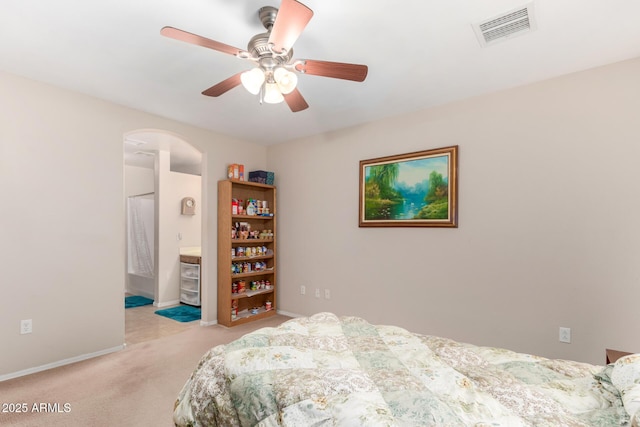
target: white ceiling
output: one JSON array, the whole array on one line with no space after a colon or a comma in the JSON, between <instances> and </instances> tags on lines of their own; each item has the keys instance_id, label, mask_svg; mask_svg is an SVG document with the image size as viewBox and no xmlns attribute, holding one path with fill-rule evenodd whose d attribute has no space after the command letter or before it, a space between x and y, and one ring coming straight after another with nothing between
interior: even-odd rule
<instances>
[{"instance_id":1,"label":"white ceiling","mask_svg":"<svg viewBox=\"0 0 640 427\"><path fill-rule=\"evenodd\" d=\"M124 138L124 163L130 166L141 167L153 169L155 166L155 157L159 151L169 152L170 170L176 172L187 173L197 175L201 175L202 165L202 154L195 148L187 142L176 136L167 132L148 130L146 131L142 130L128 133Z\"/></svg>"},{"instance_id":2,"label":"white ceiling","mask_svg":"<svg viewBox=\"0 0 640 427\"><path fill-rule=\"evenodd\" d=\"M534 0L537 31L486 47L481 47L471 25L529 3L521 0L407 0L400 2L373 0L302 0L316 14L294 46L294 57L366 64L370 72L365 82L359 83L307 75L300 76L298 87L311 108L293 114L285 104L259 105L257 97L238 87L218 98L204 97L200 92L236 73L250 68L252 63L215 51L160 36L162 26L172 26L243 49L252 36L265 31L257 17L257 10L264 5L279 6L279 0L113 0L101 2L82 0L4 0L0 1L0 69L243 139L267 145L354 125L640 56L640 0Z\"/></svg>"}]
</instances>

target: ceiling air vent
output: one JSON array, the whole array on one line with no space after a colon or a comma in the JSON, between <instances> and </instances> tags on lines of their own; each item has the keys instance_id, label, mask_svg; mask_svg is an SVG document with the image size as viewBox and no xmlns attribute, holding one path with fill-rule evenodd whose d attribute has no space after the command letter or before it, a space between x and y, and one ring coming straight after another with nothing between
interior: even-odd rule
<instances>
[{"instance_id":1,"label":"ceiling air vent","mask_svg":"<svg viewBox=\"0 0 640 427\"><path fill-rule=\"evenodd\" d=\"M484 47L497 42L506 40L513 37L526 34L537 28L534 15L533 3L529 3L528 5L518 8L473 25L474 30L480 43Z\"/></svg>"}]
</instances>

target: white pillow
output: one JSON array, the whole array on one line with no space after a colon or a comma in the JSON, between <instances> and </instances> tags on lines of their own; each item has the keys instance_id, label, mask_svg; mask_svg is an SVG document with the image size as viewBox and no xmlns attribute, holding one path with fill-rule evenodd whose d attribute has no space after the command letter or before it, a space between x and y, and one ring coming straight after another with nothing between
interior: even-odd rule
<instances>
[{"instance_id":1,"label":"white pillow","mask_svg":"<svg viewBox=\"0 0 640 427\"><path fill-rule=\"evenodd\" d=\"M619 391L626 411L631 418L632 425L636 426L640 425L640 354L633 354L621 358L616 361L611 374L611 382Z\"/></svg>"}]
</instances>

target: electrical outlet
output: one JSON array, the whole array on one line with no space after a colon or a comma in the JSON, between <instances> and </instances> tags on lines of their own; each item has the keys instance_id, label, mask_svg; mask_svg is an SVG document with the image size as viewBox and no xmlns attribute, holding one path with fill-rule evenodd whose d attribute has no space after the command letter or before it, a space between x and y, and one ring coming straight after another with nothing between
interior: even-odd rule
<instances>
[{"instance_id":1,"label":"electrical outlet","mask_svg":"<svg viewBox=\"0 0 640 427\"><path fill-rule=\"evenodd\" d=\"M24 320L21 320L20 329L20 333L23 334L27 334L32 333L32 319L28 319Z\"/></svg>"},{"instance_id":2,"label":"electrical outlet","mask_svg":"<svg viewBox=\"0 0 640 427\"><path fill-rule=\"evenodd\" d=\"M306 293L306 287L303 285L301 285L300 288L300 293L301 295L305 295Z\"/></svg>"},{"instance_id":3,"label":"electrical outlet","mask_svg":"<svg viewBox=\"0 0 640 427\"><path fill-rule=\"evenodd\" d=\"M329 289L325 289L324 294L325 299L330 299L330 291Z\"/></svg>"},{"instance_id":4,"label":"electrical outlet","mask_svg":"<svg viewBox=\"0 0 640 427\"><path fill-rule=\"evenodd\" d=\"M315 291L315 296L316 298L320 298L321 294L320 293L320 288L316 288Z\"/></svg>"},{"instance_id":5,"label":"electrical outlet","mask_svg":"<svg viewBox=\"0 0 640 427\"><path fill-rule=\"evenodd\" d=\"M559 341L565 343L570 343L571 341L571 329L567 327L560 327L559 330Z\"/></svg>"}]
</instances>

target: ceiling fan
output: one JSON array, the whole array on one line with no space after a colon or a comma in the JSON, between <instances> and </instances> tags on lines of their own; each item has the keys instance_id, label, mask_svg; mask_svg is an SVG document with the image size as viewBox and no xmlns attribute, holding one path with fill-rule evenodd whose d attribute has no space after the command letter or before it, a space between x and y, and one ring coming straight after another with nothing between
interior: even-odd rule
<instances>
[{"instance_id":1,"label":"ceiling fan","mask_svg":"<svg viewBox=\"0 0 640 427\"><path fill-rule=\"evenodd\" d=\"M167 26L161 29L161 34L167 37L208 48L252 61L256 66L250 70L238 73L203 91L204 95L216 97L221 95L241 84L251 93L259 96L260 103L278 103L284 100L294 113L308 108L308 104L296 87L298 73L362 82L367 77L368 67L364 65L306 59L293 59L293 46L313 15L313 11L296 0L282 0L280 9L270 6L259 8L258 17L268 32L255 35L249 42L246 51L241 49L172 27Z\"/></svg>"}]
</instances>

